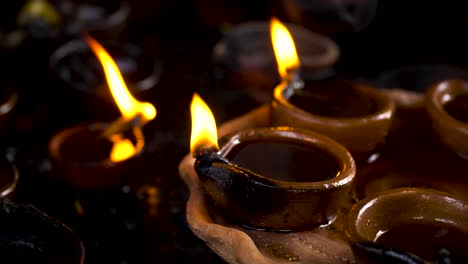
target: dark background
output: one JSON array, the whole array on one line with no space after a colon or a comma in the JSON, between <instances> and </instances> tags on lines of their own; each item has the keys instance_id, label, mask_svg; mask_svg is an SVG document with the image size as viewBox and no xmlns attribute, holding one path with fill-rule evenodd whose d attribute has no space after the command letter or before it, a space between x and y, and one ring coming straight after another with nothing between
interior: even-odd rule
<instances>
[{"instance_id":1,"label":"dark background","mask_svg":"<svg viewBox=\"0 0 468 264\"><path fill-rule=\"evenodd\" d=\"M66 95L71 88L55 80L49 64L50 54L64 43L79 36L62 34L52 37L36 37L34 28L24 41L12 47L2 47L0 64L2 75L0 82L5 91L12 88L20 93L20 102L13 117L5 128L1 143L2 150L19 168L21 179L14 201L20 203L30 203L69 226L78 233L86 247L86 263L223 263L220 259L192 234L185 221L185 205L188 195L187 190L179 178L177 168L179 162L188 151L190 123L189 105L193 91L198 91L211 107L219 124L261 104L236 87L230 87L223 77L230 73L212 62L213 46L232 25L253 20L266 20L275 15L283 21L301 23L334 39L340 47L342 55L335 68L338 74L354 79L374 81L385 71L409 65L433 63L456 66L463 70L467 67L468 29L468 4L463 1L343 0L341 6L328 6L331 1L317 0L308 16L318 16L319 24L306 24L307 19L296 21L285 11L281 1L213 0L160 0L148 1L129 1L131 13L123 31L115 39L120 43L133 43L142 48L148 58L154 58L162 63L160 81L144 99L153 103L158 110L158 117L144 128L147 141L143 165L131 172L133 179L126 192L118 191L87 191L76 189L55 178L47 152L47 143L53 135L64 128L92 121L109 121L119 117L116 109L107 112L94 102L72 102L56 90L61 89ZM25 1L5 1L0 9L0 27L5 34L21 27L16 24L17 13ZM377 4L375 11L355 16L365 21L353 27L342 21L343 17L335 14L338 7L350 13L365 10L372 4ZM69 103L77 103L79 109L61 109ZM112 1L90 1L97 5L109 5ZM77 202L84 208L84 214L76 210ZM290 0L295 5L308 1ZM90 114L86 109L99 109Z\"/></svg>"}]
</instances>

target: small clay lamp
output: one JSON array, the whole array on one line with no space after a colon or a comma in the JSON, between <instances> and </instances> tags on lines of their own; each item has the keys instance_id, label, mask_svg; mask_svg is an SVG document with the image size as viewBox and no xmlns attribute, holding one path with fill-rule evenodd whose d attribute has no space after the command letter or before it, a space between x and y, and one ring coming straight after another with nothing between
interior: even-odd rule
<instances>
[{"instance_id":1,"label":"small clay lamp","mask_svg":"<svg viewBox=\"0 0 468 264\"><path fill-rule=\"evenodd\" d=\"M196 159L194 166L205 192L214 204L222 211L225 216L239 224L254 228L281 231L297 230L327 224L335 218L341 205L349 199L349 189L356 171L354 161L349 152L341 145L329 138L310 131L286 127L245 129L225 139L218 152L217 148L216 125L209 109L197 95L192 103L192 131L191 150Z\"/></svg>"},{"instance_id":2,"label":"small clay lamp","mask_svg":"<svg viewBox=\"0 0 468 264\"><path fill-rule=\"evenodd\" d=\"M446 248L450 253L453 263L465 263L468 258L466 247L468 240L468 202L448 194L429 189L408 188L392 189L364 199L353 206L349 213L347 232L352 241L357 243L374 242L396 249L412 253L428 261L435 261L441 248Z\"/></svg>"},{"instance_id":3,"label":"small clay lamp","mask_svg":"<svg viewBox=\"0 0 468 264\"><path fill-rule=\"evenodd\" d=\"M0 201L0 253L2 257L2 263L23 263L54 264L83 264L85 259L85 250L83 244L75 233L65 225L53 219L33 206L25 204L15 204L3 197Z\"/></svg>"},{"instance_id":4,"label":"small clay lamp","mask_svg":"<svg viewBox=\"0 0 468 264\"><path fill-rule=\"evenodd\" d=\"M463 157L468 157L468 83L461 80L451 80L438 83L428 90L426 97L426 107L434 128L443 144L457 154Z\"/></svg>"},{"instance_id":5,"label":"small clay lamp","mask_svg":"<svg viewBox=\"0 0 468 264\"><path fill-rule=\"evenodd\" d=\"M227 79L228 86L245 89L247 93L258 102L265 103L271 100L273 89L280 79L275 68L275 58L270 39L270 30L268 22L249 22L235 26L225 33L224 37L217 43L214 49L213 58L216 65L220 65L225 73L223 77ZM320 76L334 64L338 58L340 52L338 46L329 38L296 25L290 24L286 24L292 35L297 46L298 55L302 63L302 67L312 74Z\"/></svg>"},{"instance_id":6,"label":"small clay lamp","mask_svg":"<svg viewBox=\"0 0 468 264\"><path fill-rule=\"evenodd\" d=\"M93 38L86 36L86 40L101 63L104 69L112 95L122 114L121 118L110 124L104 124L100 123L66 129L53 137L49 145L49 152L60 176L74 187L100 189L121 187L125 181L132 164L142 152L144 145L144 136L142 132L142 126L156 117L156 109L150 103L137 101L131 94L127 88L117 65L107 51Z\"/></svg>"},{"instance_id":7,"label":"small clay lamp","mask_svg":"<svg viewBox=\"0 0 468 264\"><path fill-rule=\"evenodd\" d=\"M300 64L299 59L296 54L293 40L285 29L281 29L276 32L272 27L272 41L278 63L278 70L283 80L275 89L272 104L272 124L276 126L289 126L305 128L328 136L342 144L350 150L352 154L370 154L382 143L389 130L395 107L390 97L371 87L349 82L335 78L327 78L323 80L301 80L299 68Z\"/></svg>"},{"instance_id":8,"label":"small clay lamp","mask_svg":"<svg viewBox=\"0 0 468 264\"><path fill-rule=\"evenodd\" d=\"M54 171L56 175L72 186L83 189L116 189L124 185L131 171L138 163L138 159L142 152L144 142L140 141L131 158L120 161L112 160L110 156L114 145L112 141L105 137L100 136L108 129L109 124L105 123L95 123L91 124L79 126L66 129L54 135L49 144L49 153L54 166Z\"/></svg>"},{"instance_id":9,"label":"small clay lamp","mask_svg":"<svg viewBox=\"0 0 468 264\"><path fill-rule=\"evenodd\" d=\"M52 55L49 62L51 73L56 81L54 92L58 93L65 100L55 101L51 103L58 104L59 109L71 112L83 112L88 115L104 117L114 117L118 110L114 103L110 92L107 85L105 75L99 62L85 41L80 39L68 42L56 50ZM119 68L126 78L132 93L140 100L148 99L159 81L162 70L162 65L160 61L152 58L144 54L141 48L131 44L127 44L110 41L104 41L103 44L115 60Z\"/></svg>"}]
</instances>

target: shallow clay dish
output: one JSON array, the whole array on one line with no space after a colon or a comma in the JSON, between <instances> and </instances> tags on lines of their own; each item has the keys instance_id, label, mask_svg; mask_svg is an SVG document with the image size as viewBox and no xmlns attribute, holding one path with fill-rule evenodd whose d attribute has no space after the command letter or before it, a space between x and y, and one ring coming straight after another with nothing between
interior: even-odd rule
<instances>
[{"instance_id":1,"label":"shallow clay dish","mask_svg":"<svg viewBox=\"0 0 468 264\"><path fill-rule=\"evenodd\" d=\"M229 223L211 204L206 202L199 179L193 167L193 158L188 154L179 165L179 173L191 192L187 205L187 220L192 231L220 256L230 263L357 263L350 241L345 232L345 227L348 213L353 204L362 199L390 189L405 187L427 187L466 198L468 194L468 178L456 176L464 171L468 171L468 163L449 151L440 143L433 130L424 105L424 95L400 90L384 91L394 100L397 108L395 117L385 146L376 153L376 158L369 163L357 165L357 173L353 190L354 200L342 205L340 213L332 224L305 231L284 233L248 229ZM265 127L270 125L270 105L265 105L226 123L218 128L220 137L248 128L257 127Z\"/></svg>"}]
</instances>

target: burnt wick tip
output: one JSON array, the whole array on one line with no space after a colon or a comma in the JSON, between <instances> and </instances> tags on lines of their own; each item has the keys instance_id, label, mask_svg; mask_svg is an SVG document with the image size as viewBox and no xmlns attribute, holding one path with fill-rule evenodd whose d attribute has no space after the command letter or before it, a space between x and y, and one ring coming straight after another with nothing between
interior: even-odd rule
<instances>
[{"instance_id":1,"label":"burnt wick tip","mask_svg":"<svg viewBox=\"0 0 468 264\"><path fill-rule=\"evenodd\" d=\"M229 162L218 154L216 149L215 148L212 148L208 149L203 149L197 150L194 156L196 160L195 162L195 166L211 166L212 163L217 162L225 163L229 163Z\"/></svg>"}]
</instances>

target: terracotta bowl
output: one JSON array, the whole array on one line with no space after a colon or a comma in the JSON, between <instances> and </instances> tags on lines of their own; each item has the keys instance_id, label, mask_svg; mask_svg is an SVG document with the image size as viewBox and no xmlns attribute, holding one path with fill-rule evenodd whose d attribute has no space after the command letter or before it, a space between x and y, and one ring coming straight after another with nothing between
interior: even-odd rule
<instances>
[{"instance_id":1,"label":"terracotta bowl","mask_svg":"<svg viewBox=\"0 0 468 264\"><path fill-rule=\"evenodd\" d=\"M203 157L197 155L195 167L204 189L208 196L225 214L239 224L259 229L278 230L285 231L296 230L328 223L334 219L340 205L350 198L349 189L355 175L356 170L354 161L349 152L342 146L328 137L306 130L282 127L274 128L260 128L243 130L229 137L218 153L219 158L211 160L203 160ZM262 175L229 162L224 162L220 159L228 160L238 146L256 142L269 140L299 145L305 148L313 149L333 159L335 172L331 178L319 181L314 178L317 168L309 164L303 168L300 181L279 180L268 175ZM283 161L272 158L272 163Z\"/></svg>"},{"instance_id":2,"label":"terracotta bowl","mask_svg":"<svg viewBox=\"0 0 468 264\"><path fill-rule=\"evenodd\" d=\"M439 230L433 237L449 235L456 238L458 237L454 232L464 234L465 240L468 239L468 202L457 197L443 192L430 189L414 188L400 188L383 192L379 194L368 197L360 201L352 207L349 213L347 233L352 241L361 243L366 242L376 242L392 248L406 251L421 256L420 254L427 254L435 258L439 249L437 246L423 246L412 243L409 247L400 233L399 239L389 242L387 238L386 242L378 240L384 235L404 226L412 226L403 234L411 237L416 240L420 237L419 243L429 243L421 236L426 235L417 230L421 226L425 226L429 225L436 226ZM416 245L423 248L418 248L411 252L408 247L414 248ZM427 229L422 229L430 236L431 231L427 231Z\"/></svg>"},{"instance_id":3,"label":"terracotta bowl","mask_svg":"<svg viewBox=\"0 0 468 264\"><path fill-rule=\"evenodd\" d=\"M86 189L110 189L119 188L124 185L131 170L134 166L144 149L140 149L136 155L126 160L119 162L112 162L109 157L111 143L103 140L97 140L99 134L107 127L107 123L91 123L93 124L79 126L66 129L56 134L49 143L49 152L53 165L53 170L57 176L74 187ZM90 160L77 160L77 157L81 158L85 157Z\"/></svg>"},{"instance_id":4,"label":"terracotta bowl","mask_svg":"<svg viewBox=\"0 0 468 264\"><path fill-rule=\"evenodd\" d=\"M395 110L395 106L391 97L379 90L366 85L354 83L348 84L342 83L347 86L342 89L351 89L360 96L369 100L376 105L375 112L361 116L339 117L335 117L319 115L308 112L290 103L291 91L290 86L281 84L276 87L274 93L274 99L272 102L272 125L284 125L305 128L326 135L342 144L353 154L370 153L378 146L382 144L389 130Z\"/></svg>"},{"instance_id":5,"label":"terracotta bowl","mask_svg":"<svg viewBox=\"0 0 468 264\"><path fill-rule=\"evenodd\" d=\"M452 80L438 83L428 90L426 97L426 108L431 119L434 129L438 134L442 143L454 152L463 157L468 157L468 123L458 119L454 116L447 112L445 107L448 103L461 96L468 96L468 83L460 80ZM463 114L463 109L459 109L460 113L457 114Z\"/></svg>"}]
</instances>

